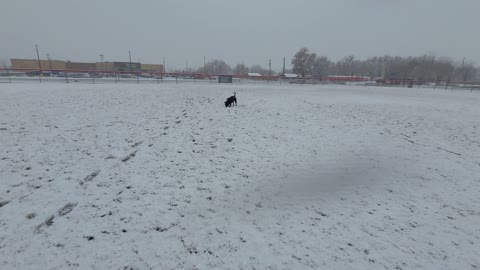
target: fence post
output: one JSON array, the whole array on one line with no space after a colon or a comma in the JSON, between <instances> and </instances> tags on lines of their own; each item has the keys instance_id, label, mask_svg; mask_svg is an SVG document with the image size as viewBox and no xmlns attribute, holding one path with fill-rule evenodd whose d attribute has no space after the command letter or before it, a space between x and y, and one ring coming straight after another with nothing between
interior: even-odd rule
<instances>
[{"instance_id":1,"label":"fence post","mask_svg":"<svg viewBox=\"0 0 480 270\"><path fill-rule=\"evenodd\" d=\"M65 71L66 84L67 83L69 83L68 76L68 71Z\"/></svg>"}]
</instances>

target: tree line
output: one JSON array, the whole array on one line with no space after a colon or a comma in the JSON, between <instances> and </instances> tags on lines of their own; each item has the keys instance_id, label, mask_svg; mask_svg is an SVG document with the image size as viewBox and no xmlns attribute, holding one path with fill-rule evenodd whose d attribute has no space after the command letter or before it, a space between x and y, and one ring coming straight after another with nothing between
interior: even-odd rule
<instances>
[{"instance_id":1,"label":"tree line","mask_svg":"<svg viewBox=\"0 0 480 270\"><path fill-rule=\"evenodd\" d=\"M363 76L373 78L382 78L388 80L393 80L446 81L468 81L480 79L480 69L471 61L464 59L460 62L456 62L447 57L438 57L426 54L422 56L410 57L390 56L390 55L371 57L364 60L356 59L354 55L346 56L336 62L331 60L327 56L322 56L310 51L306 48L301 48L294 56L291 62L293 66L293 72L303 77L310 77L323 78L330 75L357 76Z\"/></svg>"},{"instance_id":2,"label":"tree line","mask_svg":"<svg viewBox=\"0 0 480 270\"><path fill-rule=\"evenodd\" d=\"M268 69L264 68L260 65L256 64L251 66L248 66L244 64L237 64L233 66L228 65L225 61L218 59L214 59L205 63L205 65L197 68L187 70L185 69L176 69L172 72L179 73L188 73L211 74L239 75L246 75L249 73L258 73L264 76L275 75L279 75L273 71L270 72Z\"/></svg>"},{"instance_id":3,"label":"tree line","mask_svg":"<svg viewBox=\"0 0 480 270\"><path fill-rule=\"evenodd\" d=\"M357 76L368 77L372 79L399 80L438 81L467 81L480 80L480 68L476 66L473 62L466 59L455 61L447 57L438 57L434 55L426 54L421 56L409 57L391 56L389 55L370 57L366 59L358 59L353 55L346 56L337 61L332 60L326 56L318 55L306 48L301 48L293 57L291 61L292 66L292 70L285 70L286 73L294 73L302 77L311 77L320 79L330 76ZM260 65L247 66L243 64L238 64L231 66L222 60L215 59L208 62L200 68L186 71L209 74L222 74L245 75L248 73L258 73L265 76L272 75L282 75L283 71L272 71ZM185 70L175 70L179 72L185 72Z\"/></svg>"}]
</instances>

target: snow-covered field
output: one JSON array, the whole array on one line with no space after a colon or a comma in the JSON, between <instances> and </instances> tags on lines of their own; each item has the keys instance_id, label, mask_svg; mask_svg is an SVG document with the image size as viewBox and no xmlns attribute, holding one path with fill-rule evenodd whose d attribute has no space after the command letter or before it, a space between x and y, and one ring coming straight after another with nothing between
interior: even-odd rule
<instances>
[{"instance_id":1,"label":"snow-covered field","mask_svg":"<svg viewBox=\"0 0 480 270\"><path fill-rule=\"evenodd\" d=\"M0 269L360 269L480 269L480 92L440 90L317 86L136 85L3 84L0 88ZM239 103L237 107L225 108L222 102L236 90Z\"/></svg>"}]
</instances>

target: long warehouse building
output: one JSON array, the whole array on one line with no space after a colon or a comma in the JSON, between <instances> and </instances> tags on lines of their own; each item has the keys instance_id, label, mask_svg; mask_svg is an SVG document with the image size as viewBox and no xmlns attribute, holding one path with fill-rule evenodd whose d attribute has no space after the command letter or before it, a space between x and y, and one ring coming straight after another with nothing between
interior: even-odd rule
<instances>
[{"instance_id":1,"label":"long warehouse building","mask_svg":"<svg viewBox=\"0 0 480 270\"><path fill-rule=\"evenodd\" d=\"M144 64L136 62L131 62L131 70L130 68L130 62L97 62L93 63L83 62L77 62L54 60L40 60L40 67L38 59L11 59L11 68L14 69L43 70L56 70L79 71L83 71L87 72L92 71L130 71L130 70L137 72L164 72L164 67L160 64Z\"/></svg>"}]
</instances>

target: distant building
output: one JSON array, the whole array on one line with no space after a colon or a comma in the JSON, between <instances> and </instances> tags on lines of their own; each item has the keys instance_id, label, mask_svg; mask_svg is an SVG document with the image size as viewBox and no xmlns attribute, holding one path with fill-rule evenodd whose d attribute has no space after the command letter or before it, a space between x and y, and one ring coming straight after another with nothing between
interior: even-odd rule
<instances>
[{"instance_id":1,"label":"distant building","mask_svg":"<svg viewBox=\"0 0 480 270\"><path fill-rule=\"evenodd\" d=\"M232 83L233 81L233 75L222 75L218 76L218 83Z\"/></svg>"},{"instance_id":2,"label":"distant building","mask_svg":"<svg viewBox=\"0 0 480 270\"><path fill-rule=\"evenodd\" d=\"M127 62L113 62L113 71L124 71L122 72L131 71L135 72L137 71L141 71L141 64L138 62L131 62L133 63ZM131 68L130 66L131 63Z\"/></svg>"},{"instance_id":3,"label":"distant building","mask_svg":"<svg viewBox=\"0 0 480 270\"><path fill-rule=\"evenodd\" d=\"M295 74L286 73L282 75L283 78L288 79L294 79L299 78L299 75Z\"/></svg>"},{"instance_id":4,"label":"distant building","mask_svg":"<svg viewBox=\"0 0 480 270\"><path fill-rule=\"evenodd\" d=\"M144 72L164 72L163 65L157 64L143 64L142 62L141 67L141 71Z\"/></svg>"},{"instance_id":5,"label":"distant building","mask_svg":"<svg viewBox=\"0 0 480 270\"><path fill-rule=\"evenodd\" d=\"M11 59L11 69L41 70L53 70L85 72L98 71L119 71L126 72L130 71L137 72L164 72L164 68L163 65L157 64L142 64L138 62L78 62L54 60L40 60L40 67L38 59Z\"/></svg>"},{"instance_id":6,"label":"distant building","mask_svg":"<svg viewBox=\"0 0 480 270\"><path fill-rule=\"evenodd\" d=\"M94 63L87 63L75 62L67 61L66 64L66 70L87 71L86 72L97 70L96 69L96 64Z\"/></svg>"},{"instance_id":7,"label":"distant building","mask_svg":"<svg viewBox=\"0 0 480 270\"><path fill-rule=\"evenodd\" d=\"M250 77L260 77L263 76L259 73L248 73L246 74Z\"/></svg>"},{"instance_id":8,"label":"distant building","mask_svg":"<svg viewBox=\"0 0 480 270\"><path fill-rule=\"evenodd\" d=\"M96 70L101 71L113 71L113 62L96 62Z\"/></svg>"},{"instance_id":9,"label":"distant building","mask_svg":"<svg viewBox=\"0 0 480 270\"><path fill-rule=\"evenodd\" d=\"M40 66L39 68L39 63L37 59L11 59L11 68L14 69L22 69L37 70L42 69L62 70L66 69L66 62L57 60L40 60Z\"/></svg>"}]
</instances>

